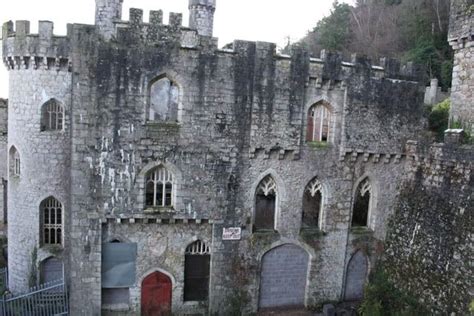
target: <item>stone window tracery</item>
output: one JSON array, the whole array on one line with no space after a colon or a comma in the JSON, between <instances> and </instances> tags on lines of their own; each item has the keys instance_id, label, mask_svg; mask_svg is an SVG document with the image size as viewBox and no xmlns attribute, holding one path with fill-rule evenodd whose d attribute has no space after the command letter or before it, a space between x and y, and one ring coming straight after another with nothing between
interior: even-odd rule
<instances>
[{"instance_id":1,"label":"stone window tracery","mask_svg":"<svg viewBox=\"0 0 474 316\"><path fill-rule=\"evenodd\" d=\"M351 226L354 227L368 227L369 211L371 206L371 202L372 188L370 180L366 178L362 181L361 181L356 192L353 208L353 212Z\"/></svg>"},{"instance_id":2,"label":"stone window tracery","mask_svg":"<svg viewBox=\"0 0 474 316\"><path fill-rule=\"evenodd\" d=\"M323 192L322 185L318 179L313 179L307 186L304 193L303 200L302 225L303 228L321 228L320 225L322 213L322 202Z\"/></svg>"},{"instance_id":3,"label":"stone window tracery","mask_svg":"<svg viewBox=\"0 0 474 316\"><path fill-rule=\"evenodd\" d=\"M146 207L172 207L174 202L173 191L173 174L163 166L159 166L148 173L146 179Z\"/></svg>"},{"instance_id":4,"label":"stone window tracery","mask_svg":"<svg viewBox=\"0 0 474 316\"><path fill-rule=\"evenodd\" d=\"M209 246L200 240L198 240L187 247L185 252L184 291L184 301L204 301L208 299L209 287L210 263L210 250Z\"/></svg>"},{"instance_id":5,"label":"stone window tracery","mask_svg":"<svg viewBox=\"0 0 474 316\"><path fill-rule=\"evenodd\" d=\"M277 186L274 180L271 176L267 176L260 182L256 190L255 212L254 227L255 230L275 230L275 219L277 191Z\"/></svg>"},{"instance_id":6,"label":"stone window tracery","mask_svg":"<svg viewBox=\"0 0 474 316\"><path fill-rule=\"evenodd\" d=\"M328 107L324 104L316 104L311 107L308 112L307 129L307 142L328 142L330 137L331 132L331 118L332 114Z\"/></svg>"},{"instance_id":7,"label":"stone window tracery","mask_svg":"<svg viewBox=\"0 0 474 316\"><path fill-rule=\"evenodd\" d=\"M168 77L164 76L165 77L160 77L152 83L150 87L148 120L153 121L178 122L179 93L179 89L176 83L169 79Z\"/></svg>"},{"instance_id":8,"label":"stone window tracery","mask_svg":"<svg viewBox=\"0 0 474 316\"><path fill-rule=\"evenodd\" d=\"M41 212L41 221L42 245L62 245L62 231L63 223L62 219L63 207L61 203L53 197L50 197L43 201L40 206Z\"/></svg>"},{"instance_id":9,"label":"stone window tracery","mask_svg":"<svg viewBox=\"0 0 474 316\"><path fill-rule=\"evenodd\" d=\"M41 127L41 131L54 131L63 129L64 121L64 109L62 105L55 99L51 99L51 100L47 102L42 106Z\"/></svg>"}]
</instances>

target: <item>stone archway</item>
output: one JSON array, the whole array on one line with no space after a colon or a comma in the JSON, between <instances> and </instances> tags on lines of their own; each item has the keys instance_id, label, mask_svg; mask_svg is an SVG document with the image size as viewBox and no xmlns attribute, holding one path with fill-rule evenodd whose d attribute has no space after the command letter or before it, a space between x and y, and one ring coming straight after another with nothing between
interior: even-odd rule
<instances>
[{"instance_id":1,"label":"stone archway","mask_svg":"<svg viewBox=\"0 0 474 316\"><path fill-rule=\"evenodd\" d=\"M364 293L364 287L367 279L368 267L368 261L366 255L359 250L352 257L349 262L347 267L346 276L344 300L347 301L353 301L362 300Z\"/></svg>"},{"instance_id":2,"label":"stone archway","mask_svg":"<svg viewBox=\"0 0 474 316\"><path fill-rule=\"evenodd\" d=\"M298 246L291 244L286 244L268 251L262 259L259 304L259 309L264 309L282 307L301 306L305 306L305 295L307 279L307 274L309 262L309 255L305 250Z\"/></svg>"},{"instance_id":3,"label":"stone archway","mask_svg":"<svg viewBox=\"0 0 474 316\"><path fill-rule=\"evenodd\" d=\"M166 274L159 272L153 272L146 277L142 282L141 291L141 316L166 316L171 315L172 289L172 281Z\"/></svg>"}]
</instances>

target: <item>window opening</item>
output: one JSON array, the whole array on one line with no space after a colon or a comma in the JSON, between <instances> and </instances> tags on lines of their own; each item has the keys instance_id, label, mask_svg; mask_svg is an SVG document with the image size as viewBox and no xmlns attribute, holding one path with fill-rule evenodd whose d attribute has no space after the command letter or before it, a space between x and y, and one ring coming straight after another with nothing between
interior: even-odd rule
<instances>
[{"instance_id":1,"label":"window opening","mask_svg":"<svg viewBox=\"0 0 474 316\"><path fill-rule=\"evenodd\" d=\"M315 228L319 227L320 218L322 211L322 185L317 179L313 179L307 186L304 193L303 202L303 211L302 228Z\"/></svg>"},{"instance_id":2,"label":"window opening","mask_svg":"<svg viewBox=\"0 0 474 316\"><path fill-rule=\"evenodd\" d=\"M353 208L352 225L354 227L358 226L361 227L368 227L368 217L371 200L371 184L368 178L366 178L360 183L356 194L355 201Z\"/></svg>"},{"instance_id":3,"label":"window opening","mask_svg":"<svg viewBox=\"0 0 474 316\"><path fill-rule=\"evenodd\" d=\"M307 141L311 142L315 141L322 142L327 142L329 139L331 131L330 128L331 117L331 113L327 107L323 105L315 105L310 108L308 115L307 130Z\"/></svg>"},{"instance_id":4,"label":"window opening","mask_svg":"<svg viewBox=\"0 0 474 316\"><path fill-rule=\"evenodd\" d=\"M179 94L179 89L176 84L166 77L156 80L151 86L150 91L149 120L154 121L165 121L176 122L178 114Z\"/></svg>"},{"instance_id":5,"label":"window opening","mask_svg":"<svg viewBox=\"0 0 474 316\"><path fill-rule=\"evenodd\" d=\"M47 199L41 204L42 222L42 237L43 245L61 245L62 241L62 205L59 201L52 197Z\"/></svg>"},{"instance_id":6,"label":"window opening","mask_svg":"<svg viewBox=\"0 0 474 316\"><path fill-rule=\"evenodd\" d=\"M257 188L256 193L255 218L254 226L255 230L274 230L275 226L275 216L276 204L277 188L276 184L274 180L271 176L268 176L262 180Z\"/></svg>"},{"instance_id":7,"label":"window opening","mask_svg":"<svg viewBox=\"0 0 474 316\"><path fill-rule=\"evenodd\" d=\"M164 167L160 166L149 173L146 179L146 207L171 207L173 204L173 174Z\"/></svg>"},{"instance_id":8,"label":"window opening","mask_svg":"<svg viewBox=\"0 0 474 316\"><path fill-rule=\"evenodd\" d=\"M42 110L42 114L41 131L45 131L62 130L63 128L64 113L64 109L62 105L58 102L53 99L43 105Z\"/></svg>"}]
</instances>

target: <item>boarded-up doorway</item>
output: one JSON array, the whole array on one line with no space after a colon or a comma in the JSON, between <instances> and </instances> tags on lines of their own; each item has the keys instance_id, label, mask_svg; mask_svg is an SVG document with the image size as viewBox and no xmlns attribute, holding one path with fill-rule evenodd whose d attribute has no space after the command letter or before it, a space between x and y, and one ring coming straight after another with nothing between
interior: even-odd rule
<instances>
[{"instance_id":1,"label":"boarded-up doorway","mask_svg":"<svg viewBox=\"0 0 474 316\"><path fill-rule=\"evenodd\" d=\"M361 251L357 251L350 260L348 265L346 274L345 295L344 297L345 301L353 301L362 300L364 292L364 287L366 282L368 270L368 262L367 258Z\"/></svg>"},{"instance_id":2,"label":"boarded-up doorway","mask_svg":"<svg viewBox=\"0 0 474 316\"><path fill-rule=\"evenodd\" d=\"M62 261L56 258L52 257L50 257L42 262L41 264L40 277L40 281L42 284L60 280L64 279L63 278L63 265Z\"/></svg>"},{"instance_id":3,"label":"boarded-up doorway","mask_svg":"<svg viewBox=\"0 0 474 316\"><path fill-rule=\"evenodd\" d=\"M158 272L154 272L146 277L142 282L141 297L141 316L166 316L171 315L172 284L171 279L165 274Z\"/></svg>"},{"instance_id":4,"label":"boarded-up doorway","mask_svg":"<svg viewBox=\"0 0 474 316\"><path fill-rule=\"evenodd\" d=\"M271 250L264 255L262 259L262 265L260 286L259 309L264 309L282 307L304 306L305 302L305 295L309 256L305 250L295 245L290 244L286 244Z\"/></svg>"}]
</instances>

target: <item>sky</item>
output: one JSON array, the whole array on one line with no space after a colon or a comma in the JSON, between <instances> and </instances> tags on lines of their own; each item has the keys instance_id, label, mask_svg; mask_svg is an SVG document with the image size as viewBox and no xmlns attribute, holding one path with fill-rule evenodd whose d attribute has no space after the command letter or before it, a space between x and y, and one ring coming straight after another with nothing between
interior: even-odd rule
<instances>
[{"instance_id":1,"label":"sky","mask_svg":"<svg viewBox=\"0 0 474 316\"><path fill-rule=\"evenodd\" d=\"M316 25L317 21L329 14L333 0L293 0L289 1L279 0L217 0L217 7L215 15L214 36L219 38L220 48L234 39L273 42L283 47L289 37L294 42L301 38ZM29 20L31 24L31 33L37 33L37 20L48 20L54 22L54 33L58 35L66 35L66 23L75 23L94 24L95 0L20 0L8 1L4 0L0 7L0 23L12 20ZM123 20L128 20L129 7L140 8L144 10L144 21L148 22L148 11L160 9L164 10L164 22L167 23L169 11L183 13L183 24L188 26L188 0L124 0ZM2 62L0 66L0 97L8 98L8 74Z\"/></svg>"}]
</instances>

